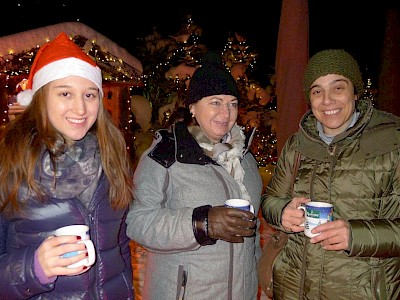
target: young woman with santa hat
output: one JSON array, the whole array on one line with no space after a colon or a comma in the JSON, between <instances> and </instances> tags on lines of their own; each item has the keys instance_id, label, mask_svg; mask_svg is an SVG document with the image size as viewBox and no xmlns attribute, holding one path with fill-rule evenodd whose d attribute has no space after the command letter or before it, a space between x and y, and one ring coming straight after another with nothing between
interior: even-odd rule
<instances>
[{"instance_id":1,"label":"young woman with santa hat","mask_svg":"<svg viewBox=\"0 0 400 300\"><path fill-rule=\"evenodd\" d=\"M102 103L103 92L101 70L90 57L71 41L65 33L61 33L53 40L40 48L31 67L27 88L17 95L18 102L26 107L25 111L7 126L0 141L0 299L134 299L129 241L125 231L125 217L132 198L132 173L124 139L120 131L113 123ZM67 267L87 257L86 248L75 235L55 236L54 231L61 227L75 224L88 225L96 254L95 264L89 266ZM77 256L64 258L63 253L81 251Z\"/></svg>"}]
</instances>

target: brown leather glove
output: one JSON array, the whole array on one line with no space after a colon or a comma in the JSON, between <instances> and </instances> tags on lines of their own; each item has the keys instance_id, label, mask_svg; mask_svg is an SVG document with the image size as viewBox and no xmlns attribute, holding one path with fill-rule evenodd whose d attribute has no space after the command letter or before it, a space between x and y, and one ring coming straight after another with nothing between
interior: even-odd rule
<instances>
[{"instance_id":1,"label":"brown leather glove","mask_svg":"<svg viewBox=\"0 0 400 300\"><path fill-rule=\"evenodd\" d=\"M243 237L249 237L255 234L256 223L256 219L253 213L235 208L230 208L222 206L216 206L210 208L208 212L208 236L214 239L219 239L224 240L228 242L239 243L243 243L244 241Z\"/></svg>"}]
</instances>

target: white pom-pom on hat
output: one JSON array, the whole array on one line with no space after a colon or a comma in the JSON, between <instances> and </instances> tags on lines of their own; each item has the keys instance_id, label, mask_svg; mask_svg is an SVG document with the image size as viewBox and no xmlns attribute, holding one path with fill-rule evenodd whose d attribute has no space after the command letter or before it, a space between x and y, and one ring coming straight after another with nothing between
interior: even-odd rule
<instances>
[{"instance_id":1,"label":"white pom-pom on hat","mask_svg":"<svg viewBox=\"0 0 400 300\"><path fill-rule=\"evenodd\" d=\"M17 94L17 101L20 105L25 106L29 105L32 100L33 94L32 90L30 89L26 89L28 90L24 90Z\"/></svg>"}]
</instances>

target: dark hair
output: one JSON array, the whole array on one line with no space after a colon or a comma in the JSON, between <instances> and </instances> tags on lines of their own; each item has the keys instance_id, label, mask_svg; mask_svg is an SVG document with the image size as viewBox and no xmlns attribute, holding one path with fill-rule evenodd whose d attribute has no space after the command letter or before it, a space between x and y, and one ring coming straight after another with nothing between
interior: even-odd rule
<instances>
[{"instance_id":1,"label":"dark hair","mask_svg":"<svg viewBox=\"0 0 400 300\"><path fill-rule=\"evenodd\" d=\"M187 125L188 125L193 121L192 116L188 108L184 107L178 107L170 116L166 125L167 125L167 127L171 126L176 123L179 122L181 122Z\"/></svg>"}]
</instances>

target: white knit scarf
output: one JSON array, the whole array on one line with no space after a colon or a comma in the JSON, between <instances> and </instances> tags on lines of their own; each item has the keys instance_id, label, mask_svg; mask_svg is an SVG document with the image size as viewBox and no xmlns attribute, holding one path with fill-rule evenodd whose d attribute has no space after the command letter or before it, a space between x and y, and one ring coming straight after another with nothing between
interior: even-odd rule
<instances>
[{"instance_id":1,"label":"white knit scarf","mask_svg":"<svg viewBox=\"0 0 400 300\"><path fill-rule=\"evenodd\" d=\"M243 158L245 151L245 136L241 127L235 124L230 131L222 139L220 143L213 144L198 125L190 126L189 125L188 130L196 140L205 153L225 169L238 183L240 187L243 199L251 201L250 197L245 186L243 185L244 171L240 162Z\"/></svg>"}]
</instances>

